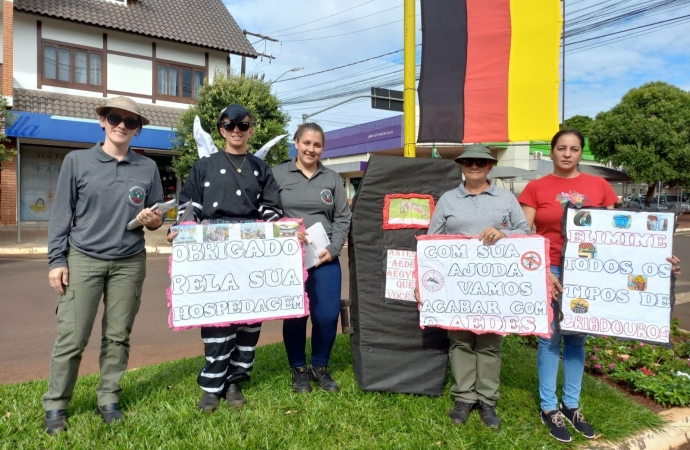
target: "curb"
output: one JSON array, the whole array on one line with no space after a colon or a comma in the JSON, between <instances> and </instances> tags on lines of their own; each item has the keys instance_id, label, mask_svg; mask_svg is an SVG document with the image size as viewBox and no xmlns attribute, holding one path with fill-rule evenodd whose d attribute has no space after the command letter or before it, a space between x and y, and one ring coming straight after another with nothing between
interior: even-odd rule
<instances>
[{"instance_id":1,"label":"curb","mask_svg":"<svg viewBox=\"0 0 690 450\"><path fill-rule=\"evenodd\" d=\"M579 448L593 450L662 450L676 448L690 441L688 434L690 431L690 408L671 408L671 409L660 413L661 418L670 422L657 430L648 430L629 438L622 442L618 443L613 443L603 442L595 444L588 444Z\"/></svg>"},{"instance_id":2,"label":"curb","mask_svg":"<svg viewBox=\"0 0 690 450\"><path fill-rule=\"evenodd\" d=\"M40 247L0 247L0 256L19 255L34 255L47 254L48 250L47 246ZM168 245L164 246L145 246L145 249L148 254L171 254L172 247Z\"/></svg>"}]
</instances>

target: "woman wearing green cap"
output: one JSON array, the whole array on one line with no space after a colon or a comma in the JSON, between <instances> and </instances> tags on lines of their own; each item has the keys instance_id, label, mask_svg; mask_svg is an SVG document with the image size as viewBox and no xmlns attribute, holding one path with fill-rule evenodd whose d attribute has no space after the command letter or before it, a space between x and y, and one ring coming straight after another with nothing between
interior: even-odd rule
<instances>
[{"instance_id":1,"label":"woman wearing green cap","mask_svg":"<svg viewBox=\"0 0 690 450\"><path fill-rule=\"evenodd\" d=\"M486 146L470 145L456 160L460 165L465 180L457 188L442 195L434 211L428 234L442 234L475 236L486 245L494 245L498 240L515 235L526 235L530 233L524 214L514 195L509 191L497 187L488 177L496 160ZM449 415L454 425L465 424L473 408L479 409L481 419L489 427L500 430L500 421L494 408L499 397L500 355L501 335L491 333L477 334L470 331L448 330L450 343L449 356L453 375L456 383L451 390L456 402Z\"/></svg>"},{"instance_id":2,"label":"woman wearing green cap","mask_svg":"<svg viewBox=\"0 0 690 450\"><path fill-rule=\"evenodd\" d=\"M45 413L45 431L53 435L66 429L67 407L72 396L83 351L88 342L101 298L104 306L100 361L100 382L97 388L99 414L106 423L121 421L123 417L119 408L120 380L127 367L129 352L129 338L140 303L143 282L146 272L146 257L143 228L127 230L127 225L134 217L151 231L162 225L163 219L160 212L151 212L149 208L163 199L163 188L155 162L134 152L130 147L131 141L149 121L143 117L137 104L127 97L115 97L96 110L105 134L105 140L88 150L70 152L65 158L60 171L57 189L50 216L48 256L50 265L49 283L58 294L57 318L59 334L52 355L49 388L43 397Z\"/></svg>"}]
</instances>

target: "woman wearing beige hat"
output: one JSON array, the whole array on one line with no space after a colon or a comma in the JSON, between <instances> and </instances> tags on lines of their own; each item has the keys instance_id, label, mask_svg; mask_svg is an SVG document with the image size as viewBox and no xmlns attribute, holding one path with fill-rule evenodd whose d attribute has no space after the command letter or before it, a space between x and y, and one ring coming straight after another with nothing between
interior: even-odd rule
<instances>
[{"instance_id":1,"label":"woman wearing beige hat","mask_svg":"<svg viewBox=\"0 0 690 450\"><path fill-rule=\"evenodd\" d=\"M97 388L98 412L107 424L123 420L119 406L120 380L127 367L129 352L129 338L139 306L146 267L144 232L142 227L129 231L126 224L135 218L150 230L160 227L163 221L160 212L151 212L149 207L163 200L163 189L156 164L151 160L134 152L130 147L131 141L149 121L142 116L138 105L129 98L117 96L95 110L105 133L104 141L87 150L69 152L62 165L49 224L49 283L58 294L57 305L58 336L52 353L49 389L42 399L45 412L45 431L53 435L66 430L67 406L72 396L83 351L88 342L101 298L104 304L100 360L100 382Z\"/></svg>"},{"instance_id":2,"label":"woman wearing beige hat","mask_svg":"<svg viewBox=\"0 0 690 450\"><path fill-rule=\"evenodd\" d=\"M441 234L475 236L486 245L492 245L501 239L516 235L528 235L530 231L523 212L514 195L509 191L499 188L488 177L496 160L487 147L480 145L469 145L455 161L460 165L465 180L457 188L442 195L434 211L427 235ZM449 415L453 424L460 425L467 421L473 409L478 409L480 417L485 425L496 430L500 429L500 421L494 408L499 397L500 359L500 348L502 336L492 333L479 334L466 330L448 330L448 338L450 342L449 357L455 384L451 389L455 402Z\"/></svg>"}]
</instances>

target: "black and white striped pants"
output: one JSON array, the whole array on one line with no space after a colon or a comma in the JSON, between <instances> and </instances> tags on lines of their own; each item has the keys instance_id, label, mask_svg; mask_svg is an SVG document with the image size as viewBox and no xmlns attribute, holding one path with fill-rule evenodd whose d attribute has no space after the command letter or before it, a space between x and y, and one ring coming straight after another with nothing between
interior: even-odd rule
<instances>
[{"instance_id":1,"label":"black and white striped pants","mask_svg":"<svg viewBox=\"0 0 690 450\"><path fill-rule=\"evenodd\" d=\"M250 325L233 325L225 327L201 327L201 336L204 343L204 348L206 363L197 379L198 384L204 391L222 395L229 384L249 380L249 376L254 363L255 351L259 339L261 328L261 322Z\"/></svg>"}]
</instances>

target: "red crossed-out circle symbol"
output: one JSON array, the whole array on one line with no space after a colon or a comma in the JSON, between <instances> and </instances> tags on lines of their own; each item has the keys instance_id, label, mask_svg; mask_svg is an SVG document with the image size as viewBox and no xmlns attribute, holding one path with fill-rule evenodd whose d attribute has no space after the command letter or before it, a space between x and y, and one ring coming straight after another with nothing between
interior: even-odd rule
<instances>
[{"instance_id":1,"label":"red crossed-out circle symbol","mask_svg":"<svg viewBox=\"0 0 690 450\"><path fill-rule=\"evenodd\" d=\"M542 257L537 253L533 251L528 251L521 256L521 264L526 270L533 271L538 269L542 264Z\"/></svg>"}]
</instances>

